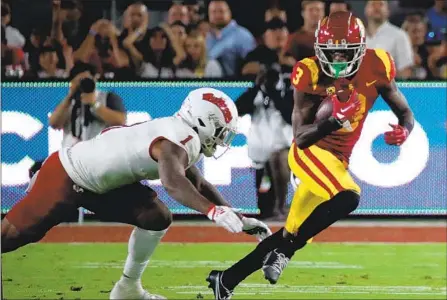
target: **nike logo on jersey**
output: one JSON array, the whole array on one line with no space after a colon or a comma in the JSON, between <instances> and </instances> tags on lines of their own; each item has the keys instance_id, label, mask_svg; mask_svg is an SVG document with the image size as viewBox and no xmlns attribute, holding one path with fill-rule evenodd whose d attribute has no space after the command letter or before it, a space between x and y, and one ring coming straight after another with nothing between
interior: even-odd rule
<instances>
[{"instance_id":1,"label":"nike logo on jersey","mask_svg":"<svg viewBox=\"0 0 447 300\"><path fill-rule=\"evenodd\" d=\"M377 80L375 80L371 82L366 82L366 86L368 87L375 83Z\"/></svg>"},{"instance_id":2,"label":"nike logo on jersey","mask_svg":"<svg viewBox=\"0 0 447 300\"><path fill-rule=\"evenodd\" d=\"M346 113L344 112L348 111L349 107L339 110L343 113Z\"/></svg>"}]
</instances>

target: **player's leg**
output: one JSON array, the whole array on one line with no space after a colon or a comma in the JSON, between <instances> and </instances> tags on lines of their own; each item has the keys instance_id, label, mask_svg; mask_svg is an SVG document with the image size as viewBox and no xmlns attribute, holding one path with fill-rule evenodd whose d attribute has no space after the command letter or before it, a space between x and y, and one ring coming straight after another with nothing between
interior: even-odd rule
<instances>
[{"instance_id":1,"label":"player's leg","mask_svg":"<svg viewBox=\"0 0 447 300\"><path fill-rule=\"evenodd\" d=\"M221 287L219 287L221 293L224 293L226 288L230 292L241 282L247 277L259 269L263 266L263 262L267 255L271 255L266 259L273 258L271 254L273 250L283 245L287 249L292 246L292 239L287 235L287 231L282 228L271 236L259 243L253 251L228 269L221 273L214 273L216 277L220 276ZM304 183L301 183L295 193L286 223L286 227L296 226L300 217L300 213L303 209L311 212L319 203L319 199L313 199L316 195L311 194L308 188L306 188Z\"/></svg>"},{"instance_id":2,"label":"player's leg","mask_svg":"<svg viewBox=\"0 0 447 300\"><path fill-rule=\"evenodd\" d=\"M271 283L276 283L286 265L295 252L305 246L307 241L337 221L345 217L357 208L360 196L360 189L349 174L344 164L330 153L316 146L313 146L304 150L300 150L295 147L291 151L289 157L289 163L295 175L299 177L306 190L299 190L293 200L293 205L285 227L285 237L292 242L289 246L282 245L273 251L265 262L263 269L265 276Z\"/></svg>"},{"instance_id":3,"label":"player's leg","mask_svg":"<svg viewBox=\"0 0 447 300\"><path fill-rule=\"evenodd\" d=\"M330 153L315 146L311 147L313 151L299 150L293 144L289 153L289 166L301 182L295 194L286 224L286 228L282 229L263 241L248 255L231 267L223 272L213 271L210 275L218 279L221 284L219 288L221 292L230 292L243 280L251 274L262 267L263 262L267 255L275 254L278 259L269 256L266 262L270 261L274 271L269 273L278 279L287 262L297 250L305 246L308 240L338 220L344 217L354 210L358 205L360 189L350 176L342 162ZM331 174L327 176L327 168L322 171L315 168L315 163L320 168L326 164L331 167ZM324 162L312 163L310 157L314 161L316 157ZM330 181L335 178L339 179L336 185ZM273 253L268 253L275 249L280 249Z\"/></svg>"},{"instance_id":4,"label":"player's leg","mask_svg":"<svg viewBox=\"0 0 447 300\"><path fill-rule=\"evenodd\" d=\"M124 267L123 274L120 279L115 285L110 295L110 299L164 299L164 297L157 295L153 295L144 290L141 283L141 277L148 264L151 257L160 241L168 229L172 221L172 216L168 208L157 198L157 194L149 187L138 183L126 186L110 192L104 195L99 196L87 200L84 207L94 212L98 216L101 221L107 221L125 223L130 224L135 226L130 236L128 244L128 253Z\"/></svg>"},{"instance_id":5,"label":"player's leg","mask_svg":"<svg viewBox=\"0 0 447 300\"><path fill-rule=\"evenodd\" d=\"M30 243L36 242L43 238L48 230L60 223L70 214L76 212L77 207L76 202L76 197L72 190L72 182L63 168L59 159L58 153L54 153L46 160L34 181L32 186L28 193L20 202L15 205L2 221L1 228L1 247L2 253L13 251L20 247Z\"/></svg>"}]
</instances>

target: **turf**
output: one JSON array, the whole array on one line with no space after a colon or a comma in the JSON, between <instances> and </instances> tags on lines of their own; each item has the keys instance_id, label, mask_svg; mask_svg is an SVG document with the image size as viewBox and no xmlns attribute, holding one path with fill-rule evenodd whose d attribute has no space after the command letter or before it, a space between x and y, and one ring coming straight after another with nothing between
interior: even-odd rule
<instances>
[{"instance_id":1,"label":"turf","mask_svg":"<svg viewBox=\"0 0 447 300\"><path fill-rule=\"evenodd\" d=\"M446 244L320 244L308 245L294 257L277 285L268 285L260 271L250 277L236 289L234 299L446 299ZM127 244L37 244L27 246L15 252L3 255L2 260L2 276L5 299L107 299L114 282L119 278L127 251ZM171 299L182 299L213 298L206 286L205 277L212 268L224 268L250 251L255 244L162 244L157 250L151 262L151 266L144 275L143 284L153 292L164 295Z\"/></svg>"}]
</instances>

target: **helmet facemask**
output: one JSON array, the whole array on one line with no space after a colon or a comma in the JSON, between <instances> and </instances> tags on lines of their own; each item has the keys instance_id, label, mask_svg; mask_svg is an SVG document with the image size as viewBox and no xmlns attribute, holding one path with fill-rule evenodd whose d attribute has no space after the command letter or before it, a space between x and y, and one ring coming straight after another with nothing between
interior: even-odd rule
<instances>
[{"instance_id":1,"label":"helmet facemask","mask_svg":"<svg viewBox=\"0 0 447 300\"><path fill-rule=\"evenodd\" d=\"M216 159L222 156L230 147L233 140L237 133L235 129L230 127L229 124L223 124L216 118L210 115L210 124L213 124L213 129L212 127L213 134L209 135L206 138L202 139L201 146L203 154L207 157L213 157ZM218 154L216 154L217 146L221 148ZM200 128L199 130L199 137L200 135Z\"/></svg>"},{"instance_id":2,"label":"helmet facemask","mask_svg":"<svg viewBox=\"0 0 447 300\"><path fill-rule=\"evenodd\" d=\"M315 51L319 61L322 70L327 76L335 78L343 78L348 77L356 73L359 68L366 51L366 47L365 43L351 44L341 43L343 44L333 44L330 40L328 44L318 43L315 44ZM346 61L334 61L333 57L335 53L342 54Z\"/></svg>"}]
</instances>

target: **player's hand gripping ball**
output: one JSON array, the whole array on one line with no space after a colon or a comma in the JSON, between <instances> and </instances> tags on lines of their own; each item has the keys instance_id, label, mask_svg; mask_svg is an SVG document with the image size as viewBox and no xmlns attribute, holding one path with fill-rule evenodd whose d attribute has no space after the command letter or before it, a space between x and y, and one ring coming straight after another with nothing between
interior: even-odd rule
<instances>
[{"instance_id":1,"label":"player's hand gripping ball","mask_svg":"<svg viewBox=\"0 0 447 300\"><path fill-rule=\"evenodd\" d=\"M349 91L342 90L331 96L332 106L333 104L332 116L341 121L342 122L348 121L350 122L354 121L355 115L360 111L361 105L357 92L353 89L349 94Z\"/></svg>"},{"instance_id":2,"label":"player's hand gripping ball","mask_svg":"<svg viewBox=\"0 0 447 300\"><path fill-rule=\"evenodd\" d=\"M351 92L352 91L346 90L341 90L336 93L324 99L321 103L316 113L315 122L325 119L329 118L331 116L335 117L343 126L345 128L352 131L351 122L355 122L355 117L360 110L361 104L358 98L358 94L355 90Z\"/></svg>"}]
</instances>

